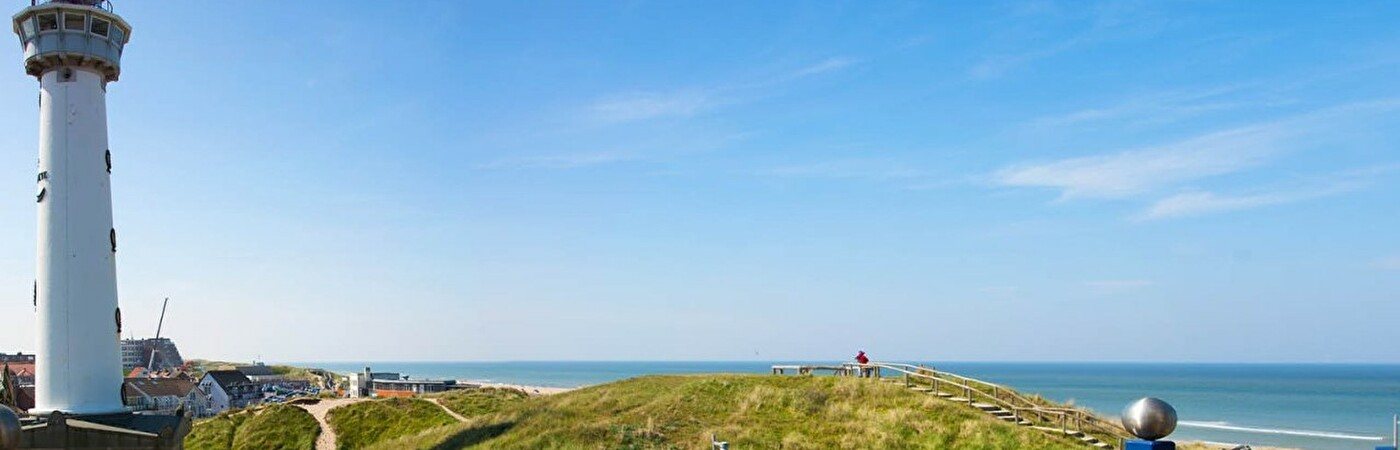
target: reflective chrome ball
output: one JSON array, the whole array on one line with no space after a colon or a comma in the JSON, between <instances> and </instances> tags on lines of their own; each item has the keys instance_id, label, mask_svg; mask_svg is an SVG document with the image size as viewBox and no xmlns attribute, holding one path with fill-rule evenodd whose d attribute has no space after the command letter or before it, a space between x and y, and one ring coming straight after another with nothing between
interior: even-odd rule
<instances>
[{"instance_id":1,"label":"reflective chrome ball","mask_svg":"<svg viewBox=\"0 0 1400 450\"><path fill-rule=\"evenodd\" d=\"M0 405L0 450L9 450L18 448L20 441L21 425L17 414L12 410L4 405Z\"/></svg>"},{"instance_id":2,"label":"reflective chrome ball","mask_svg":"<svg viewBox=\"0 0 1400 450\"><path fill-rule=\"evenodd\" d=\"M1121 418L1122 424L1126 430L1141 439L1151 441L1163 438L1171 434L1176 429L1178 418L1175 409L1164 401L1156 398L1146 397L1138 400L1128 405L1123 412Z\"/></svg>"}]
</instances>

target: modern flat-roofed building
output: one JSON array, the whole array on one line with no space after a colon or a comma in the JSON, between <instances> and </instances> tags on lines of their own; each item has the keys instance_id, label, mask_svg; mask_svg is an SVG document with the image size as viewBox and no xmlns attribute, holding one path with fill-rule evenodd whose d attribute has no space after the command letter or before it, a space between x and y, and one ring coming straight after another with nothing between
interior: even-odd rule
<instances>
[{"instance_id":1,"label":"modern flat-roofed building","mask_svg":"<svg viewBox=\"0 0 1400 450\"><path fill-rule=\"evenodd\" d=\"M347 376L346 395L351 398L369 397L374 393L372 381L376 380L394 380L403 379L399 373L385 372L373 372L368 366L361 372L355 373L351 373Z\"/></svg>"},{"instance_id":2,"label":"modern flat-roofed building","mask_svg":"<svg viewBox=\"0 0 1400 450\"><path fill-rule=\"evenodd\" d=\"M456 380L414 380L410 379L390 380L378 380L372 380L374 396L382 398L393 397L410 397L423 394L443 392L457 388Z\"/></svg>"}]
</instances>

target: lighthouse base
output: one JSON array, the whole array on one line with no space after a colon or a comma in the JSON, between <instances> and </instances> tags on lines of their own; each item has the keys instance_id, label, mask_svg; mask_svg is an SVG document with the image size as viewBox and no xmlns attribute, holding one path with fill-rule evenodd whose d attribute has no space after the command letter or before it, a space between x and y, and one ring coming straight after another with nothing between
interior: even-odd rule
<instances>
[{"instance_id":1,"label":"lighthouse base","mask_svg":"<svg viewBox=\"0 0 1400 450\"><path fill-rule=\"evenodd\" d=\"M192 420L186 415L152 415L129 413L69 416L62 413L52 413L47 416L22 420L23 430L20 434L19 449L95 449L126 450L177 450L183 448L183 439L191 430Z\"/></svg>"}]
</instances>

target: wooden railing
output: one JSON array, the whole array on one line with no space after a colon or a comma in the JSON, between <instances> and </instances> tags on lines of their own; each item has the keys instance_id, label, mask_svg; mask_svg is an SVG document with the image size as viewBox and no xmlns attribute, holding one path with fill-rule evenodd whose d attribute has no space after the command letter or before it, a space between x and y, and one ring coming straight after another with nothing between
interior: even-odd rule
<instances>
[{"instance_id":1,"label":"wooden railing","mask_svg":"<svg viewBox=\"0 0 1400 450\"><path fill-rule=\"evenodd\" d=\"M1038 426L1057 428L1066 433L1076 431L1095 434L1111 443L1128 436L1126 430L1103 420L1091 413L1082 409L1050 406L1035 402L1004 386L927 367L901 363L873 362L866 364L848 363L850 374L870 373L879 379L887 370L901 375L907 387L916 384L928 384L933 392L962 393L961 397L970 405L981 399L985 403L995 405L1012 412L1016 421L1027 420Z\"/></svg>"}]
</instances>

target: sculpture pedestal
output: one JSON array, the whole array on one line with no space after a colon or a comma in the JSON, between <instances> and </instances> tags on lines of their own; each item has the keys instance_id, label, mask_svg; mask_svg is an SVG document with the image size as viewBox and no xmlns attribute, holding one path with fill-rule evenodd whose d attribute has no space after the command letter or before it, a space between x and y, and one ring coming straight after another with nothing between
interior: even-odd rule
<instances>
[{"instance_id":1,"label":"sculpture pedestal","mask_svg":"<svg viewBox=\"0 0 1400 450\"><path fill-rule=\"evenodd\" d=\"M1128 440L1125 445L1124 450L1175 450L1175 444L1171 441L1156 441L1134 440Z\"/></svg>"}]
</instances>

